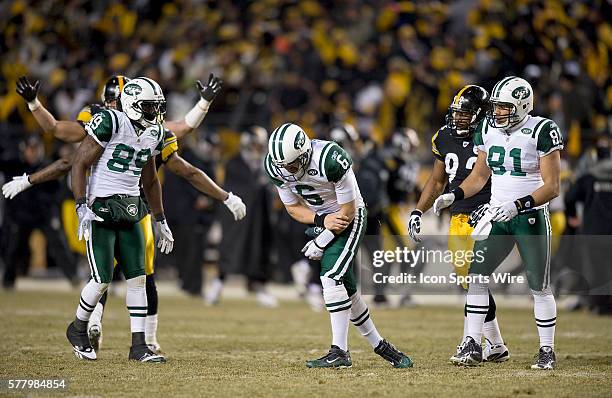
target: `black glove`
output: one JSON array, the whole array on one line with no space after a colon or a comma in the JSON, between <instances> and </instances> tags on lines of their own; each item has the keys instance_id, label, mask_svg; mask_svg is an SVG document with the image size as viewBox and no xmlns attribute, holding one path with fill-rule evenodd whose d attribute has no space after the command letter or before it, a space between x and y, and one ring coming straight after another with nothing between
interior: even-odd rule
<instances>
[{"instance_id":1,"label":"black glove","mask_svg":"<svg viewBox=\"0 0 612 398\"><path fill-rule=\"evenodd\" d=\"M29 81L26 76L21 76L17 83L16 92L26 100L27 103L32 102L36 99L40 85L40 81L36 81L33 86Z\"/></svg>"},{"instance_id":2,"label":"black glove","mask_svg":"<svg viewBox=\"0 0 612 398\"><path fill-rule=\"evenodd\" d=\"M203 86L200 80L196 82L201 98L208 102L212 102L221 90L223 86L223 81L219 78L215 76L211 73L209 76L208 82L206 86Z\"/></svg>"}]
</instances>

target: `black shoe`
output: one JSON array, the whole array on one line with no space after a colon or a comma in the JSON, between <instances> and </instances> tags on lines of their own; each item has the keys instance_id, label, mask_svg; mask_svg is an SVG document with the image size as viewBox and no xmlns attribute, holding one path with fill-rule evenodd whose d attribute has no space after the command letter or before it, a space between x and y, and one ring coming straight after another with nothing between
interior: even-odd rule
<instances>
[{"instance_id":1,"label":"black shoe","mask_svg":"<svg viewBox=\"0 0 612 398\"><path fill-rule=\"evenodd\" d=\"M461 366L476 366L482 364L482 349L481 345L477 343L471 336L467 336L463 343L460 347L460 351L454 356L450 358L451 363Z\"/></svg>"},{"instance_id":2,"label":"black shoe","mask_svg":"<svg viewBox=\"0 0 612 398\"><path fill-rule=\"evenodd\" d=\"M383 339L374 350L375 353L379 355L384 359L391 363L395 368L409 368L413 366L413 362L410 358L387 341Z\"/></svg>"},{"instance_id":3,"label":"black shoe","mask_svg":"<svg viewBox=\"0 0 612 398\"><path fill-rule=\"evenodd\" d=\"M128 359L137 361L141 362L160 363L164 363L167 361L163 355L157 354L150 350L146 344L139 344L131 346Z\"/></svg>"},{"instance_id":4,"label":"black shoe","mask_svg":"<svg viewBox=\"0 0 612 398\"><path fill-rule=\"evenodd\" d=\"M536 361L531 367L531 369L546 370L553 370L556 366L556 356L552 348L548 346L542 346L536 356Z\"/></svg>"},{"instance_id":5,"label":"black shoe","mask_svg":"<svg viewBox=\"0 0 612 398\"><path fill-rule=\"evenodd\" d=\"M305 363L308 368L350 368L352 365L351 357L348 351L345 351L334 345L332 345L327 355L315 360L310 360Z\"/></svg>"},{"instance_id":6,"label":"black shoe","mask_svg":"<svg viewBox=\"0 0 612 398\"><path fill-rule=\"evenodd\" d=\"M87 331L78 332L76 328L73 321L69 325L66 332L66 336L68 340L72 346L76 357L80 359L87 360L96 360L97 358L96 353L91 344L88 335Z\"/></svg>"}]
</instances>

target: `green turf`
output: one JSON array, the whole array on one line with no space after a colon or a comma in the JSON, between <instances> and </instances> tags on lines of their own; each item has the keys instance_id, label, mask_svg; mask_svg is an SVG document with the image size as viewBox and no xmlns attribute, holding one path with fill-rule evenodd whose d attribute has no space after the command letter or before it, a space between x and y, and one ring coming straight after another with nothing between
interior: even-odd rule
<instances>
[{"instance_id":1,"label":"green turf","mask_svg":"<svg viewBox=\"0 0 612 398\"><path fill-rule=\"evenodd\" d=\"M612 389L612 317L597 317L584 313L559 313L556 343L558 369L550 372L533 371L528 368L538 347L536 330L531 309L498 309L502 330L512 355L510 362L467 369L452 366L447 361L459 339L462 328L462 309L447 307L419 307L412 309L372 309L372 315L381 333L415 360L414 369L396 370L374 354L363 338L351 327L350 344L354 368L342 370L306 369L303 361L322 355L330 343L327 313L314 313L301 303L284 303L279 309L263 309L248 301L226 301L214 308L206 307L198 300L178 297L161 297L159 340L168 357L167 364L142 364L127 362L130 340L128 315L121 297L111 297L104 321L104 343L97 362L77 361L65 337L65 330L74 313L79 294L22 292L10 293L0 292L0 379L68 377L71 385L65 394L76 395L123 396L292 397L300 396L323 397L439 397L444 396L463 397L531 396L544 397L610 396Z\"/></svg>"}]
</instances>

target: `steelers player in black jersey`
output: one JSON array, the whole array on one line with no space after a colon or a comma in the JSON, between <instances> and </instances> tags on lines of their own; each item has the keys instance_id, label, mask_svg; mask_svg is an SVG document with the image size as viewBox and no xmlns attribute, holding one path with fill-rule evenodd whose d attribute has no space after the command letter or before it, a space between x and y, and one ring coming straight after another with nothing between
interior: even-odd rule
<instances>
[{"instance_id":1,"label":"steelers player in black jersey","mask_svg":"<svg viewBox=\"0 0 612 398\"><path fill-rule=\"evenodd\" d=\"M432 149L435 159L432 172L423 190L415 210L411 214L409 222L409 235L416 241L420 241L421 215L431 208L435 200L444 190L447 185L449 190L459 186L469 175L477 158L477 153L472 140L472 135L479 123L485 116L488 106L488 92L482 87L475 85L467 85L458 92L449 107L446 117L446 124L437 131L432 138ZM489 202L491 193L491 184L490 179L479 193L467 199L456 201L451 207L451 216L448 245L452 252L473 250L474 241L471 236L473 229L468 222L469 215L480 206ZM486 345L483 351L483 360L495 362L505 362L509 357L509 352L502 339L496 317L494 300L490 293L490 304L483 330ZM469 264L458 262L454 264L456 275L468 276ZM468 312L476 309L471 309L465 306L466 321ZM464 320L464 339L466 332L466 324ZM456 349L458 353L464 340ZM463 284L465 290L468 284Z\"/></svg>"},{"instance_id":2,"label":"steelers player in black jersey","mask_svg":"<svg viewBox=\"0 0 612 398\"><path fill-rule=\"evenodd\" d=\"M164 165L173 173L186 179L198 190L214 199L223 201L233 215L235 220L242 219L246 213L245 205L239 197L222 189L202 171L183 159L178 153L178 139L192 131L200 125L210 105L222 88L222 81L211 74L206 85L196 81L201 100L186 115L183 121L164 121L164 136L161 153L156 158L156 168ZM110 76L103 86L101 96L102 104L91 103L83 107L75 120L58 120L38 101L39 82L30 83L25 76L20 77L17 86L17 93L23 97L37 122L46 131L52 133L55 138L68 143L78 143L86 137L84 126L96 114L106 109L116 109L120 106L119 98L124 86L129 82L129 78L120 75ZM145 340L150 349L156 353L161 350L156 336L157 326L157 292L154 275L155 244L151 218L148 214L139 223L143 232L145 243L145 267L148 308L145 329ZM60 178L68 173L72 166L72 157L60 159L48 166L29 175L17 176L10 182L3 186L3 193L10 192L9 199L34 185ZM85 256L85 246L83 241L76 240L77 220L74 201L70 200L62 204L62 219L70 247ZM103 297L93 311L89 321L88 332L93 348L98 351L102 338L102 328L101 321L107 293Z\"/></svg>"}]
</instances>

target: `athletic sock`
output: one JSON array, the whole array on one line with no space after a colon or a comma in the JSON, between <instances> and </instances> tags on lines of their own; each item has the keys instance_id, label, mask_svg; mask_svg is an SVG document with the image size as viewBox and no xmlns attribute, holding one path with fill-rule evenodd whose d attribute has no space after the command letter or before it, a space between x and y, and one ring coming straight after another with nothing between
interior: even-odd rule
<instances>
[{"instance_id":1,"label":"athletic sock","mask_svg":"<svg viewBox=\"0 0 612 398\"><path fill-rule=\"evenodd\" d=\"M144 332L132 332L132 346L144 345L145 343L145 337Z\"/></svg>"},{"instance_id":2,"label":"athletic sock","mask_svg":"<svg viewBox=\"0 0 612 398\"><path fill-rule=\"evenodd\" d=\"M157 340L156 335L158 323L158 315L157 314L153 315L147 315L145 323L145 340L147 344L156 344Z\"/></svg>"},{"instance_id":3,"label":"athletic sock","mask_svg":"<svg viewBox=\"0 0 612 398\"><path fill-rule=\"evenodd\" d=\"M484 321L483 330L483 334L488 343L493 345L504 344L499 327L496 316L496 304L494 298L489 290L489 306L487 314Z\"/></svg>"},{"instance_id":4,"label":"athletic sock","mask_svg":"<svg viewBox=\"0 0 612 398\"><path fill-rule=\"evenodd\" d=\"M101 325L104 308L104 306L99 302L96 306L91 314L89 321L90 324Z\"/></svg>"},{"instance_id":5,"label":"athletic sock","mask_svg":"<svg viewBox=\"0 0 612 398\"><path fill-rule=\"evenodd\" d=\"M148 308L147 315L156 315L158 312L158 295L155 278L155 274L146 275L146 290L147 302Z\"/></svg>"},{"instance_id":6,"label":"athletic sock","mask_svg":"<svg viewBox=\"0 0 612 398\"><path fill-rule=\"evenodd\" d=\"M129 279L127 281L126 305L130 315L131 333L143 332L143 341L144 339L145 323L148 306L147 305L147 300L145 288L145 276L143 275Z\"/></svg>"},{"instance_id":7,"label":"athletic sock","mask_svg":"<svg viewBox=\"0 0 612 398\"><path fill-rule=\"evenodd\" d=\"M483 326L486 315L488 311L489 303L488 289L487 284L481 283L471 283L468 288L467 303L468 332L468 336L471 336L479 345L481 341Z\"/></svg>"},{"instance_id":8,"label":"athletic sock","mask_svg":"<svg viewBox=\"0 0 612 398\"><path fill-rule=\"evenodd\" d=\"M368 341L373 348L376 348L382 339L383 339L377 330L370 316L368 307L362 298L359 293L355 293L351 298L350 319L353 324Z\"/></svg>"},{"instance_id":9,"label":"athletic sock","mask_svg":"<svg viewBox=\"0 0 612 398\"><path fill-rule=\"evenodd\" d=\"M83 331L87 329L87 323L99 300L108 287L108 283L98 283L91 279L82 290L76 312L76 320L84 321L84 329L82 322L75 322L75 325L79 331Z\"/></svg>"},{"instance_id":10,"label":"athletic sock","mask_svg":"<svg viewBox=\"0 0 612 398\"><path fill-rule=\"evenodd\" d=\"M343 284L336 285L336 281L330 278L325 277L321 277L323 288L323 295L326 307L330 314L331 327L332 331L332 344L347 352L348 349L348 331L351 302Z\"/></svg>"},{"instance_id":11,"label":"athletic sock","mask_svg":"<svg viewBox=\"0 0 612 398\"><path fill-rule=\"evenodd\" d=\"M540 343L540 347L549 346L554 350L554 339L556 324L556 302L549 288L542 291L532 291L534 302L534 312Z\"/></svg>"}]
</instances>

